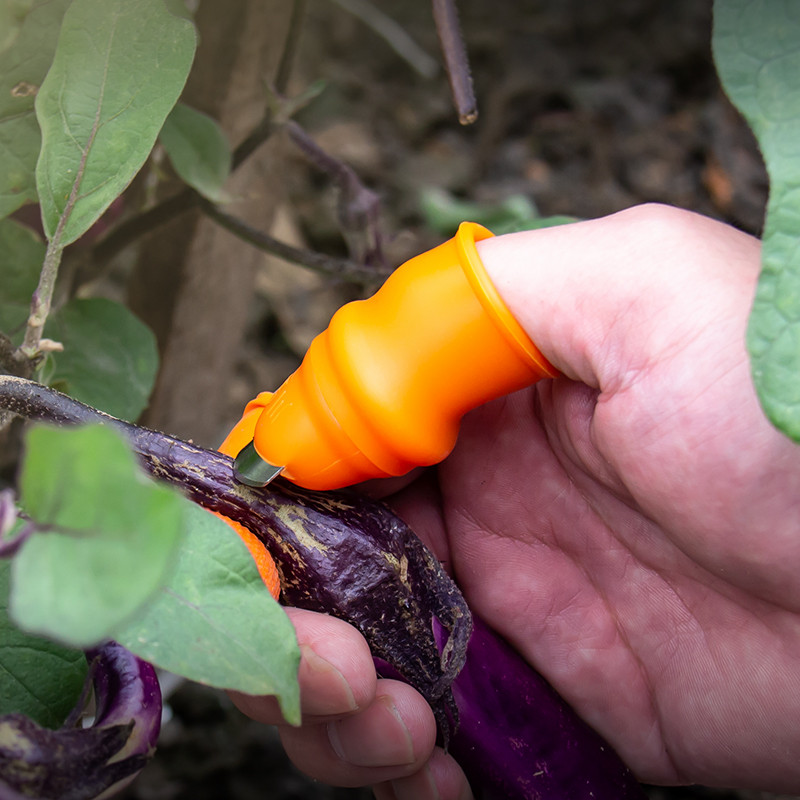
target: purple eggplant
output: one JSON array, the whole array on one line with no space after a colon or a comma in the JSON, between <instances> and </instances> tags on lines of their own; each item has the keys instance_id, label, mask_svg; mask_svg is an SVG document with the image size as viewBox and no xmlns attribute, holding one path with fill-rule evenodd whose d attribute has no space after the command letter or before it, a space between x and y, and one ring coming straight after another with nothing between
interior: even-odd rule
<instances>
[{"instance_id":1,"label":"purple eggplant","mask_svg":"<svg viewBox=\"0 0 800 800\"><path fill-rule=\"evenodd\" d=\"M472 616L460 592L433 555L387 506L352 494L308 492L284 483L257 490L236 483L229 458L161 434L115 420L52 390L20 379L0 376L0 406L30 418L66 424L105 422L122 430L151 474L174 484L195 501L244 524L262 539L281 571L283 598L287 604L337 615L363 632L383 673L401 677L419 690L432 706L440 727L440 738L464 767L476 796L485 800L631 800L645 796L634 778L614 752L505 641Z\"/></svg>"},{"instance_id":2,"label":"purple eggplant","mask_svg":"<svg viewBox=\"0 0 800 800\"><path fill-rule=\"evenodd\" d=\"M460 713L460 724L450 743L450 751L463 768L480 800L634 800L646 796L634 776L599 735L574 713L555 691L510 645L475 616L465 664L451 687Z\"/></svg>"},{"instance_id":3,"label":"purple eggplant","mask_svg":"<svg viewBox=\"0 0 800 800\"><path fill-rule=\"evenodd\" d=\"M349 621L363 633L374 653L388 662L429 701L447 742L451 724L457 724L458 713L449 687L464 663L472 618L462 595L436 559L407 526L382 505L355 497L301 491L287 483L273 483L268 490L255 490L236 482L230 457L113 418L46 387L18 378L0 375L0 406L32 419L62 424L101 423L112 425L126 436L144 465L156 478L172 483L197 503L244 524L261 538L281 572L282 597L287 604L328 613ZM434 620L448 632L446 645L440 649L433 634Z\"/></svg>"},{"instance_id":4,"label":"purple eggplant","mask_svg":"<svg viewBox=\"0 0 800 800\"><path fill-rule=\"evenodd\" d=\"M80 718L81 708L77 708L66 725L58 730L45 729L22 714L10 714L0 718L0 800L93 800L115 794L139 773L152 756L160 729L161 711L161 695L155 669L116 643L108 643L87 653L96 701L95 719L91 727L83 728L70 723Z\"/></svg>"}]
</instances>

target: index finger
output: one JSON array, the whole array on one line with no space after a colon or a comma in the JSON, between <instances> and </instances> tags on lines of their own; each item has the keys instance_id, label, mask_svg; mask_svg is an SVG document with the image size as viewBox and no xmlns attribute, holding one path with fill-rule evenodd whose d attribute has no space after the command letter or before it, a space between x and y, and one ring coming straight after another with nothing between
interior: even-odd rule
<instances>
[{"instance_id":1,"label":"index finger","mask_svg":"<svg viewBox=\"0 0 800 800\"><path fill-rule=\"evenodd\" d=\"M304 722L321 722L328 718L336 718L356 713L370 704L374 699L377 678L369 648L363 637L354 627L339 619L315 612L294 608L285 608L294 626L301 652L299 672L301 707ZM232 701L245 714L255 720L267 724L286 724L276 699L271 696L254 696L229 691Z\"/></svg>"}]
</instances>

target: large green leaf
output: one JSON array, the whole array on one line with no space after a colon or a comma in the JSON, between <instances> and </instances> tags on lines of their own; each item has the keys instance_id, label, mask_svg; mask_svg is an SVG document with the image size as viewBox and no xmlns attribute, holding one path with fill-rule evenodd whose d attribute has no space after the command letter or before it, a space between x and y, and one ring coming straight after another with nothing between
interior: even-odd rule
<instances>
[{"instance_id":1,"label":"large green leaf","mask_svg":"<svg viewBox=\"0 0 800 800\"><path fill-rule=\"evenodd\" d=\"M10 335L20 332L29 315L32 294L36 289L45 252L44 243L28 228L8 219L0 220L0 302L0 331Z\"/></svg>"},{"instance_id":2,"label":"large green leaf","mask_svg":"<svg viewBox=\"0 0 800 800\"><path fill-rule=\"evenodd\" d=\"M105 298L73 299L49 318L45 330L47 337L64 344L64 351L53 354L47 378L49 384L70 395L111 415L134 421L145 408L155 381L158 365L158 353L154 334L125 306Z\"/></svg>"},{"instance_id":3,"label":"large green leaf","mask_svg":"<svg viewBox=\"0 0 800 800\"><path fill-rule=\"evenodd\" d=\"M776 426L796 440L800 440L800 4L793 0L715 0L713 47L717 68L725 90L752 127L763 153L770 179L770 194L763 237L762 269L749 323L747 339L755 385L765 411Z\"/></svg>"},{"instance_id":4,"label":"large green leaf","mask_svg":"<svg viewBox=\"0 0 800 800\"><path fill-rule=\"evenodd\" d=\"M229 144L219 125L210 117L179 102L169 115L160 133L160 139L175 170L182 180L213 202L220 202L226 199L223 187L230 173L232 156Z\"/></svg>"},{"instance_id":5,"label":"large green leaf","mask_svg":"<svg viewBox=\"0 0 800 800\"><path fill-rule=\"evenodd\" d=\"M114 633L114 638L141 658L170 671L202 683L259 695L276 695L287 720L298 724L300 719L297 673L299 654L293 627L282 609L266 590L251 556L239 538L226 523L198 506L191 505L189 532L181 547L177 564L167 583L154 600L124 628Z\"/></svg>"},{"instance_id":6,"label":"large green leaf","mask_svg":"<svg viewBox=\"0 0 800 800\"><path fill-rule=\"evenodd\" d=\"M184 86L194 55L196 37L192 22L169 13L162 0L74 0L63 20L53 64L37 95L35 107L42 134L42 151L35 171L45 233L51 240L59 229L58 243L64 246L82 235L131 181L151 151L161 127Z\"/></svg>"},{"instance_id":7,"label":"large green leaf","mask_svg":"<svg viewBox=\"0 0 800 800\"><path fill-rule=\"evenodd\" d=\"M8 615L8 603L11 562L0 559L0 716L15 712L23 713L45 727L55 728L62 724L80 695L87 670L86 660L82 651L65 647L44 639L23 632L13 625Z\"/></svg>"},{"instance_id":8,"label":"large green leaf","mask_svg":"<svg viewBox=\"0 0 800 800\"><path fill-rule=\"evenodd\" d=\"M38 527L14 558L10 608L13 621L26 631L43 635L72 646L85 647L107 638L112 630L126 621L161 588L174 561L177 546L187 524L185 499L166 486L157 484L145 476L120 434L105 426L89 426L70 429L35 427L28 433L20 484L20 503Z\"/></svg>"},{"instance_id":9,"label":"large green leaf","mask_svg":"<svg viewBox=\"0 0 800 800\"><path fill-rule=\"evenodd\" d=\"M63 15L70 0L37 0L32 10L25 17L8 47L0 52L0 219L26 203L36 201L35 169L41 142L39 127L34 112L34 103L37 92L51 64ZM0 41L3 37L2 24L0 20Z\"/></svg>"}]
</instances>

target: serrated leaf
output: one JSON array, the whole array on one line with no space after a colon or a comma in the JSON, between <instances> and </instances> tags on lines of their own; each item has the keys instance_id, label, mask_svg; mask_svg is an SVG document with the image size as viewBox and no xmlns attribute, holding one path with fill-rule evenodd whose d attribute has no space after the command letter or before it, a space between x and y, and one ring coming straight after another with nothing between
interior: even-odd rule
<instances>
[{"instance_id":1,"label":"serrated leaf","mask_svg":"<svg viewBox=\"0 0 800 800\"><path fill-rule=\"evenodd\" d=\"M286 720L297 725L300 719L297 673L299 654L293 627L282 609L265 588L252 558L239 538L226 523L198 506L190 505L190 530L180 549L177 563L168 582L153 601L125 627L115 632L114 638L142 659L197 682L252 694L277 696Z\"/></svg>"},{"instance_id":2,"label":"serrated leaf","mask_svg":"<svg viewBox=\"0 0 800 800\"><path fill-rule=\"evenodd\" d=\"M158 367L158 353L154 334L125 306L105 298L73 299L49 318L45 330L46 336L63 344L65 350L53 354L48 364L48 383L73 397L122 419L135 420L145 408L154 384Z\"/></svg>"},{"instance_id":3,"label":"serrated leaf","mask_svg":"<svg viewBox=\"0 0 800 800\"><path fill-rule=\"evenodd\" d=\"M11 220L0 220L0 274L3 278L0 282L0 330L9 335L19 331L24 326L30 311L31 296L37 287L45 251L44 244L35 233L28 228Z\"/></svg>"},{"instance_id":4,"label":"serrated leaf","mask_svg":"<svg viewBox=\"0 0 800 800\"><path fill-rule=\"evenodd\" d=\"M23 632L13 625L8 615L8 603L11 562L0 559L0 716L15 712L24 714L45 727L56 728L62 724L80 695L87 671L86 660L82 651L68 648Z\"/></svg>"},{"instance_id":5,"label":"serrated leaf","mask_svg":"<svg viewBox=\"0 0 800 800\"><path fill-rule=\"evenodd\" d=\"M775 425L795 440L800 440L800 245L800 55L800 5L790 0L715 0L713 48L717 69L726 92L747 120L758 140L770 178L770 194L763 236L762 269L748 327L747 340L755 386L765 411Z\"/></svg>"},{"instance_id":6,"label":"serrated leaf","mask_svg":"<svg viewBox=\"0 0 800 800\"><path fill-rule=\"evenodd\" d=\"M37 92L51 64L63 15L70 0L40 0L26 16L12 43L0 53L0 219L26 203L36 201L35 168L41 144L40 130L34 112L34 103Z\"/></svg>"},{"instance_id":7,"label":"serrated leaf","mask_svg":"<svg viewBox=\"0 0 800 800\"><path fill-rule=\"evenodd\" d=\"M51 240L59 228L59 245L67 245L84 233L131 181L148 156L165 119L184 86L194 55L196 40L194 27L188 20L170 14L162 0L74 0L63 19L53 64L36 98L35 107L42 134L42 148L35 172L45 232Z\"/></svg>"},{"instance_id":8,"label":"serrated leaf","mask_svg":"<svg viewBox=\"0 0 800 800\"><path fill-rule=\"evenodd\" d=\"M217 123L210 117L183 104L178 103L169 115L160 133L160 139L176 172L182 180L212 202L220 202L226 199L223 187L230 173L232 158L230 146L225 135Z\"/></svg>"},{"instance_id":9,"label":"serrated leaf","mask_svg":"<svg viewBox=\"0 0 800 800\"><path fill-rule=\"evenodd\" d=\"M37 526L13 560L10 612L14 622L26 631L40 634L71 646L86 647L104 639L143 606L163 584L174 561L176 549L186 526L185 501L176 492L147 478L137 464L133 454L117 432L101 425L66 429L35 427L28 433L20 481L20 504Z\"/></svg>"}]
</instances>

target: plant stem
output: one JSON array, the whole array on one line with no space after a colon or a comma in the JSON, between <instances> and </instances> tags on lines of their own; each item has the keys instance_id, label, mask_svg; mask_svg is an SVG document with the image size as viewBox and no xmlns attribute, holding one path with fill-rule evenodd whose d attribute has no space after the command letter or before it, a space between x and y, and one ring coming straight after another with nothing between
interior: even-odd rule
<instances>
[{"instance_id":1,"label":"plant stem","mask_svg":"<svg viewBox=\"0 0 800 800\"><path fill-rule=\"evenodd\" d=\"M280 95L286 94L290 75L297 52L302 28L307 8L307 0L294 0L292 8L288 31L278 67L276 72L275 85L276 92Z\"/></svg>"},{"instance_id":2,"label":"plant stem","mask_svg":"<svg viewBox=\"0 0 800 800\"><path fill-rule=\"evenodd\" d=\"M383 239L380 227L380 197L364 185L351 167L327 152L294 120L289 120L285 127L289 138L312 164L330 177L338 189L337 216L339 226L354 260L386 270L386 264L383 252Z\"/></svg>"},{"instance_id":3,"label":"plant stem","mask_svg":"<svg viewBox=\"0 0 800 800\"><path fill-rule=\"evenodd\" d=\"M245 222L223 211L217 206L202 199L199 206L207 216L235 235L260 249L287 261L303 266L327 276L364 281L386 278L388 272L360 264L354 261L338 258L314 251L291 246L251 226Z\"/></svg>"},{"instance_id":4,"label":"plant stem","mask_svg":"<svg viewBox=\"0 0 800 800\"><path fill-rule=\"evenodd\" d=\"M186 188L126 220L112 230L93 247L91 257L96 264L105 265L119 252L141 236L155 230L196 205L196 194L192 189Z\"/></svg>"},{"instance_id":5,"label":"plant stem","mask_svg":"<svg viewBox=\"0 0 800 800\"><path fill-rule=\"evenodd\" d=\"M31 361L35 360L39 353L43 330L51 308L53 294L64 247L60 243L62 226L61 219L53 237L48 243L38 285L32 296L31 309L23 342L20 348L20 352ZM66 208L62 220L67 216Z\"/></svg>"},{"instance_id":6,"label":"plant stem","mask_svg":"<svg viewBox=\"0 0 800 800\"><path fill-rule=\"evenodd\" d=\"M467 125L476 121L478 114L466 50L459 23L455 0L433 0L432 7L437 31L445 62L454 102L461 125Z\"/></svg>"},{"instance_id":7,"label":"plant stem","mask_svg":"<svg viewBox=\"0 0 800 800\"><path fill-rule=\"evenodd\" d=\"M439 66L435 60L417 44L401 26L372 3L365 0L334 0L339 6L359 19L385 40L390 47L402 58L422 77L428 79L433 78L439 72Z\"/></svg>"}]
</instances>

